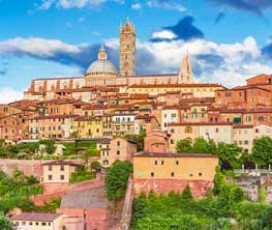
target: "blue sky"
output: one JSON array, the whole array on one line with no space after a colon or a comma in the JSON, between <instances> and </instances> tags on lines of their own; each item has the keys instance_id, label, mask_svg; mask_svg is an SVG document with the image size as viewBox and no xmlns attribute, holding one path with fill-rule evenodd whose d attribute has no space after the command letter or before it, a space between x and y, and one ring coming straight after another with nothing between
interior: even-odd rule
<instances>
[{"instance_id":1,"label":"blue sky","mask_svg":"<svg viewBox=\"0 0 272 230\"><path fill-rule=\"evenodd\" d=\"M197 81L204 82L217 82L230 87L239 84L244 84L246 78L262 73L272 73L272 0L130 0L0 0L0 103L22 97L22 91L28 87L32 79L44 77L65 76L80 76L91 62L95 60L98 47L101 42L105 43L111 60L118 67L118 36L120 23L124 23L127 17L132 21L136 28L137 36L137 73L157 73L176 72L180 65L182 58L187 51L191 54L194 74Z\"/></svg>"}]
</instances>

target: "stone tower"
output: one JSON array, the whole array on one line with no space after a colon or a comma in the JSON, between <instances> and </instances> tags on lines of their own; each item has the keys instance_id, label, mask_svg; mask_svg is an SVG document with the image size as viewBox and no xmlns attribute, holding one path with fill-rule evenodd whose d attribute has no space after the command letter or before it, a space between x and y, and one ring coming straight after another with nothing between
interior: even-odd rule
<instances>
[{"instance_id":1,"label":"stone tower","mask_svg":"<svg viewBox=\"0 0 272 230\"><path fill-rule=\"evenodd\" d=\"M179 73L178 80L178 84L187 83L194 83L192 71L191 67L191 63L190 58L188 52L187 53L184 59L183 60Z\"/></svg>"},{"instance_id":2,"label":"stone tower","mask_svg":"<svg viewBox=\"0 0 272 230\"><path fill-rule=\"evenodd\" d=\"M136 75L136 62L135 58L136 46L136 38L135 29L131 22L127 19L127 20L124 26L120 25L120 75L123 77Z\"/></svg>"}]
</instances>

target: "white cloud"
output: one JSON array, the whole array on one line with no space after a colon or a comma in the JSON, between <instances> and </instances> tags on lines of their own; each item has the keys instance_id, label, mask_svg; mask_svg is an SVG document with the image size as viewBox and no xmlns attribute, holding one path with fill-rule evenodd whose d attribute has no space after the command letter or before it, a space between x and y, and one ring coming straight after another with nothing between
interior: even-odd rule
<instances>
[{"instance_id":1,"label":"white cloud","mask_svg":"<svg viewBox=\"0 0 272 230\"><path fill-rule=\"evenodd\" d=\"M4 104L9 103L15 101L15 100L19 100L23 98L23 93L19 91L14 90L16 89L5 87L1 87L0 90L0 96L1 94L0 101L0 105L1 103Z\"/></svg>"},{"instance_id":2,"label":"white cloud","mask_svg":"<svg viewBox=\"0 0 272 230\"><path fill-rule=\"evenodd\" d=\"M135 10L139 10L143 8L142 7L141 4L137 3L134 4L133 5L132 3L131 8Z\"/></svg>"},{"instance_id":3,"label":"white cloud","mask_svg":"<svg viewBox=\"0 0 272 230\"><path fill-rule=\"evenodd\" d=\"M176 36L172 31L166 30L161 30L163 31L155 32L152 34L152 38L157 39L172 39L176 38Z\"/></svg>"},{"instance_id":4,"label":"white cloud","mask_svg":"<svg viewBox=\"0 0 272 230\"><path fill-rule=\"evenodd\" d=\"M151 8L161 8L173 10L176 10L180 12L186 12L187 10L184 6L178 3L176 2L178 1L173 0L169 1L153 0L149 0L147 3L147 5Z\"/></svg>"},{"instance_id":5,"label":"white cloud","mask_svg":"<svg viewBox=\"0 0 272 230\"><path fill-rule=\"evenodd\" d=\"M152 55L155 59L148 65L153 67L154 73L178 70L183 58L188 51L192 58L192 63L194 67L198 69L196 77L200 82L214 82L223 84L228 87L245 84L245 79L262 73L271 74L272 72L272 64L270 60L265 60L261 55L261 51L253 37L249 37L240 43L226 44L220 44L202 39L193 40L186 42L180 40L176 40L168 42L157 42L153 43L149 42L138 42L138 48L146 51ZM210 57L220 59L218 63L208 58ZM202 55L204 58L197 58Z\"/></svg>"},{"instance_id":6,"label":"white cloud","mask_svg":"<svg viewBox=\"0 0 272 230\"><path fill-rule=\"evenodd\" d=\"M125 3L124 2L124 0L43 0L42 4L39 7L40 10L46 10L54 6L61 8L67 9L70 8L77 8L92 7L96 7L101 5L107 2L113 2L121 4Z\"/></svg>"},{"instance_id":7,"label":"white cloud","mask_svg":"<svg viewBox=\"0 0 272 230\"><path fill-rule=\"evenodd\" d=\"M59 40L49 40L41 38L31 38L25 39L27 38L15 37L17 38L9 39L10 40L0 42L0 54L13 54L32 55L36 57L53 57L56 53L60 53L63 52L68 53L75 54L80 52L81 48L84 44L76 46L77 45L71 45L63 42Z\"/></svg>"}]
</instances>

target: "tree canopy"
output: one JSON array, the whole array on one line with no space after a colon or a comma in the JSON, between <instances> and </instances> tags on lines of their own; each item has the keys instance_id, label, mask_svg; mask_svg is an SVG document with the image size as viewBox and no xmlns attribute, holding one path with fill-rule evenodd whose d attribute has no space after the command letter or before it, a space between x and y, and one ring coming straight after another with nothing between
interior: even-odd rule
<instances>
[{"instance_id":1,"label":"tree canopy","mask_svg":"<svg viewBox=\"0 0 272 230\"><path fill-rule=\"evenodd\" d=\"M125 196L127 185L128 179L130 175L133 171L133 167L131 162L127 161L117 161L113 163L113 164L107 172L106 175L105 180L107 197L109 200L114 201L118 200Z\"/></svg>"}]
</instances>

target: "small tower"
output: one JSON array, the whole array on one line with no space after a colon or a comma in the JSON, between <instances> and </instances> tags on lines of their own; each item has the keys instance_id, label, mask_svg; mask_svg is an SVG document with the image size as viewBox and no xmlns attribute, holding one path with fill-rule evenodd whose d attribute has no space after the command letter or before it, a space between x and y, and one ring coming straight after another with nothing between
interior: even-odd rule
<instances>
[{"instance_id":1,"label":"small tower","mask_svg":"<svg viewBox=\"0 0 272 230\"><path fill-rule=\"evenodd\" d=\"M184 59L183 60L179 73L178 80L178 84L187 83L194 83L192 71L191 67L191 63L190 58L188 52L187 53Z\"/></svg>"},{"instance_id":2,"label":"small tower","mask_svg":"<svg viewBox=\"0 0 272 230\"><path fill-rule=\"evenodd\" d=\"M136 46L136 36L135 29L131 22L130 22L128 18L124 26L120 25L120 75L123 77L136 75L136 62L135 58Z\"/></svg>"},{"instance_id":3,"label":"small tower","mask_svg":"<svg viewBox=\"0 0 272 230\"><path fill-rule=\"evenodd\" d=\"M107 53L103 44L102 44L99 50L98 55L98 60L107 60Z\"/></svg>"}]
</instances>

